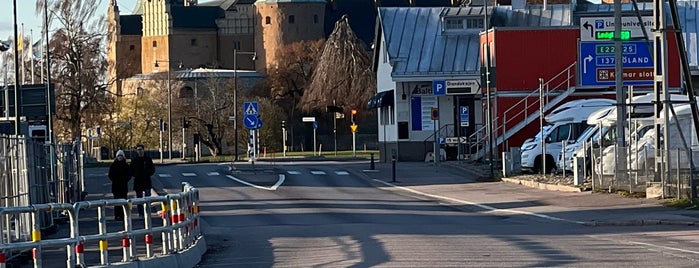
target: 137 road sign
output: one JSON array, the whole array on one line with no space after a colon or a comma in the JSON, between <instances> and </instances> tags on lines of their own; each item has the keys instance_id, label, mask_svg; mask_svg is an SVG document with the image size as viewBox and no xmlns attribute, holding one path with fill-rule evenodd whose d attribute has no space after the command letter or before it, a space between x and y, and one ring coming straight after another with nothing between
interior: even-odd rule
<instances>
[{"instance_id":1,"label":"137 road sign","mask_svg":"<svg viewBox=\"0 0 699 268\"><path fill-rule=\"evenodd\" d=\"M580 42L579 47L579 64L580 82L581 86L614 86L616 77L615 70L616 59L615 58L615 46L613 42ZM652 85L653 77L653 58L651 54L651 49L646 41L628 41L622 43L622 59L624 80L623 85Z\"/></svg>"}]
</instances>

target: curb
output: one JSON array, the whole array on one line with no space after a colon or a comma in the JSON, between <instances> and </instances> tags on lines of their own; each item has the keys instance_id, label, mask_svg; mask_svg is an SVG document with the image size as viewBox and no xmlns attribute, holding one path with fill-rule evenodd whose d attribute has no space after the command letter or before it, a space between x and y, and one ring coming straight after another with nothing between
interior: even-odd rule
<instances>
[{"instance_id":1,"label":"curb","mask_svg":"<svg viewBox=\"0 0 699 268\"><path fill-rule=\"evenodd\" d=\"M694 226L699 225L699 222L695 221L688 221L666 220L628 220L626 221L591 221L583 223L584 226L598 227L611 226L641 226L664 225L671 225Z\"/></svg>"},{"instance_id":2,"label":"curb","mask_svg":"<svg viewBox=\"0 0 699 268\"><path fill-rule=\"evenodd\" d=\"M504 182L513 183L529 187L536 188L544 190L548 190L566 192L583 192L584 190L580 188L573 186L561 185L557 185L542 183L534 181L506 178L500 178Z\"/></svg>"}]
</instances>

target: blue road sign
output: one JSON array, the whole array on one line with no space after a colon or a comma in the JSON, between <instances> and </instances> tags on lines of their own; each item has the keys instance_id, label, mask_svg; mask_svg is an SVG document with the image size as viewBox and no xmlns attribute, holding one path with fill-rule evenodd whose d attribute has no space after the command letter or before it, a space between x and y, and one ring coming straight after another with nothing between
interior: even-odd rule
<instances>
[{"instance_id":1,"label":"blue road sign","mask_svg":"<svg viewBox=\"0 0 699 268\"><path fill-rule=\"evenodd\" d=\"M263 120L259 118L258 119L258 124L257 124L255 129L261 129L263 125Z\"/></svg>"},{"instance_id":2,"label":"blue road sign","mask_svg":"<svg viewBox=\"0 0 699 268\"><path fill-rule=\"evenodd\" d=\"M244 122L245 127L251 130L253 130L257 128L258 124L258 120L257 115L245 115L243 122Z\"/></svg>"},{"instance_id":3,"label":"blue road sign","mask_svg":"<svg viewBox=\"0 0 699 268\"><path fill-rule=\"evenodd\" d=\"M463 127L468 127L469 125L469 107L467 106L460 106L460 126Z\"/></svg>"},{"instance_id":4,"label":"blue road sign","mask_svg":"<svg viewBox=\"0 0 699 268\"><path fill-rule=\"evenodd\" d=\"M313 121L313 128L315 129L319 128L318 127L317 121Z\"/></svg>"},{"instance_id":5,"label":"blue road sign","mask_svg":"<svg viewBox=\"0 0 699 268\"><path fill-rule=\"evenodd\" d=\"M615 74L615 48L613 42L579 42L579 62L580 86L614 86L616 77ZM651 54L651 49L646 41L630 41L622 43L622 61L624 72L623 85L652 85L653 79L653 58Z\"/></svg>"},{"instance_id":6,"label":"blue road sign","mask_svg":"<svg viewBox=\"0 0 699 268\"><path fill-rule=\"evenodd\" d=\"M432 82L433 90L433 95L439 96L444 95L446 95L446 82L443 80L436 80Z\"/></svg>"},{"instance_id":7,"label":"blue road sign","mask_svg":"<svg viewBox=\"0 0 699 268\"><path fill-rule=\"evenodd\" d=\"M259 115L258 102L245 102L244 105L244 111L243 111L245 115Z\"/></svg>"},{"instance_id":8,"label":"blue road sign","mask_svg":"<svg viewBox=\"0 0 699 268\"><path fill-rule=\"evenodd\" d=\"M444 145L446 142L446 138L442 137L439 137L438 141L440 145Z\"/></svg>"}]
</instances>

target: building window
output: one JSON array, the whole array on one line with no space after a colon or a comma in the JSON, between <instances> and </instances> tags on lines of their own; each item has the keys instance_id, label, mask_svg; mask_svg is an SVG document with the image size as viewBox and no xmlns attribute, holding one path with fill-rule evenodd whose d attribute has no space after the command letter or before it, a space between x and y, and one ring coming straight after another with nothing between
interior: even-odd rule
<instances>
[{"instance_id":1,"label":"building window","mask_svg":"<svg viewBox=\"0 0 699 268\"><path fill-rule=\"evenodd\" d=\"M484 19L482 18L470 18L466 20L467 22L467 28L470 29L483 29L484 27Z\"/></svg>"},{"instance_id":2,"label":"building window","mask_svg":"<svg viewBox=\"0 0 699 268\"><path fill-rule=\"evenodd\" d=\"M319 18L317 14L313 16L313 21L316 25L319 21Z\"/></svg>"},{"instance_id":3,"label":"building window","mask_svg":"<svg viewBox=\"0 0 699 268\"><path fill-rule=\"evenodd\" d=\"M154 48L157 47L157 41L153 41L152 44L152 45Z\"/></svg>"},{"instance_id":4,"label":"building window","mask_svg":"<svg viewBox=\"0 0 699 268\"><path fill-rule=\"evenodd\" d=\"M130 45L129 48L129 50L133 51L134 49L135 51L135 45Z\"/></svg>"},{"instance_id":5,"label":"building window","mask_svg":"<svg viewBox=\"0 0 699 268\"><path fill-rule=\"evenodd\" d=\"M265 24L271 24L271 19L268 15L265 19Z\"/></svg>"},{"instance_id":6,"label":"building window","mask_svg":"<svg viewBox=\"0 0 699 268\"><path fill-rule=\"evenodd\" d=\"M295 22L295 16L293 15L289 15L288 20L289 20L289 24L294 24Z\"/></svg>"},{"instance_id":7,"label":"building window","mask_svg":"<svg viewBox=\"0 0 699 268\"><path fill-rule=\"evenodd\" d=\"M137 87L136 92L136 96L139 97L143 97L144 93L144 89L141 87Z\"/></svg>"},{"instance_id":8,"label":"building window","mask_svg":"<svg viewBox=\"0 0 699 268\"><path fill-rule=\"evenodd\" d=\"M464 29L463 26L463 19L459 18L448 18L446 19L445 20L445 29L448 30L457 30Z\"/></svg>"},{"instance_id":9,"label":"building window","mask_svg":"<svg viewBox=\"0 0 699 268\"><path fill-rule=\"evenodd\" d=\"M190 40L191 46L198 46L197 41L197 39L192 39Z\"/></svg>"}]
</instances>

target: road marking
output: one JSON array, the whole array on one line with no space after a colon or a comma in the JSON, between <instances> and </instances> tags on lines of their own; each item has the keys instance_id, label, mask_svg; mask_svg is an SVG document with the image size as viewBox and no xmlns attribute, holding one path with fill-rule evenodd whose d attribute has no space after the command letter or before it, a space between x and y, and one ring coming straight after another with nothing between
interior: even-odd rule
<instances>
[{"instance_id":1,"label":"road marking","mask_svg":"<svg viewBox=\"0 0 699 268\"><path fill-rule=\"evenodd\" d=\"M225 175L229 178L242 184L250 186L256 188L265 190L274 191L283 183L285 179L285 175L281 174L279 174L279 178L277 182L272 186L271 187L267 187L258 185L239 179L231 175Z\"/></svg>"},{"instance_id":2,"label":"road marking","mask_svg":"<svg viewBox=\"0 0 699 268\"><path fill-rule=\"evenodd\" d=\"M323 171L317 171L313 170L315 171L311 171L311 174L316 175L324 175L327 173Z\"/></svg>"},{"instance_id":3,"label":"road marking","mask_svg":"<svg viewBox=\"0 0 699 268\"><path fill-rule=\"evenodd\" d=\"M159 177L164 178L168 178L173 177L169 174L158 174Z\"/></svg>"},{"instance_id":4,"label":"road marking","mask_svg":"<svg viewBox=\"0 0 699 268\"><path fill-rule=\"evenodd\" d=\"M216 172L208 172L207 175L210 176L217 176L221 174L217 172Z\"/></svg>"},{"instance_id":5,"label":"road marking","mask_svg":"<svg viewBox=\"0 0 699 268\"><path fill-rule=\"evenodd\" d=\"M447 200L452 202L469 205L475 206L490 212L507 212L515 214L519 214L532 216L549 220L567 222L579 224L583 224L586 222L565 219L532 212L525 211L512 209L499 209L494 207L473 202L449 197L432 194L427 193L419 191L406 187L400 186L377 179L372 179L375 181L383 184L389 186L416 194L437 199Z\"/></svg>"},{"instance_id":6,"label":"road marking","mask_svg":"<svg viewBox=\"0 0 699 268\"><path fill-rule=\"evenodd\" d=\"M185 177L195 177L198 175L195 173L182 173L182 176Z\"/></svg>"},{"instance_id":7,"label":"road marking","mask_svg":"<svg viewBox=\"0 0 699 268\"><path fill-rule=\"evenodd\" d=\"M348 175L350 174L346 171L335 171L335 174L340 175Z\"/></svg>"},{"instance_id":8,"label":"road marking","mask_svg":"<svg viewBox=\"0 0 699 268\"><path fill-rule=\"evenodd\" d=\"M298 175L302 173L298 171L297 171L287 171L288 174L293 175Z\"/></svg>"}]
</instances>

